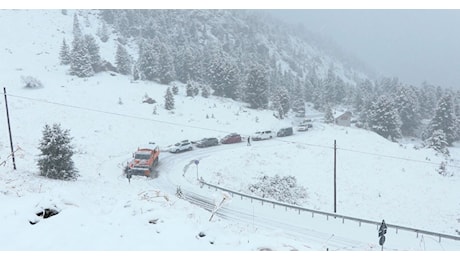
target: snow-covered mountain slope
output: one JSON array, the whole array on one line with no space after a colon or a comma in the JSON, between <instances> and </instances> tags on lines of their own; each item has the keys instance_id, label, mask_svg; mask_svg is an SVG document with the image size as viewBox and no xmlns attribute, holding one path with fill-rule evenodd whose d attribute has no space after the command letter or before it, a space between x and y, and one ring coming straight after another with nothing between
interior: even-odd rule
<instances>
[{"instance_id":1,"label":"snow-covered mountain slope","mask_svg":"<svg viewBox=\"0 0 460 260\"><path fill-rule=\"evenodd\" d=\"M14 148L19 150L15 153L17 170L12 170L4 99L0 99L0 106L3 122L0 133L0 199L2 206L0 212L0 248L4 250L293 250L379 250L377 232L363 235L367 230L356 225L339 224L340 231L331 231L328 220L305 228L320 234L317 238L295 237L281 227L262 227L216 217L209 221L210 213L176 197L175 192L178 186L200 193L219 202L222 192L202 189L196 182L195 174L212 183L246 193L248 185L256 183L261 176L295 176L299 185L306 187L307 197L301 206L333 213L333 142L337 140L337 213L345 215L396 224L458 236L460 217L459 167L460 149L456 146L451 148L450 176L440 176L436 171L443 158L428 149L414 149L417 141L407 141L402 144L393 143L374 133L352 127L341 127L322 123L319 116L308 132L296 132L292 136L264 141L223 145L211 148L198 148L182 154L170 154L165 149L170 145L183 139L196 140L206 137L220 137L236 131L245 137L260 129L276 130L283 126L296 124L298 119L290 117L280 121L267 110L250 110L242 103L220 98L186 97L184 85L177 83L180 92L175 97L175 108L172 113L163 108L166 86L150 82L132 82L129 77L104 73L85 79L67 75L67 67L59 65L58 53L63 37L70 39L73 15L62 16L60 10L32 11L20 10L10 11L2 10L0 17L0 32L8 37L0 38L1 84L6 87ZM73 159L81 177L75 182L52 180L40 176L36 163L39 142L44 124L60 123L64 129L69 129L76 152ZM162 147L158 178L132 177L130 184L122 172L123 166L137 148L153 140ZM460 242L437 243L437 239L415 237L402 239L388 235L386 245L388 250L460 250ZM34 76L45 86L38 89L24 89L21 76ZM349 242L330 245L328 238L336 233L350 233ZM101 56L109 61L115 50L114 42L109 41L101 46ZM35 213L50 207L57 207L61 213L47 219L40 219ZM200 160L199 169L193 165L184 175L184 168L192 160ZM146 94L156 100L156 104L141 103ZM94 16L89 16L90 24L98 23ZM231 200L230 205L239 205L237 200ZM34 226L28 222L39 220ZM318 112L306 111L311 116Z\"/></svg>"}]
</instances>

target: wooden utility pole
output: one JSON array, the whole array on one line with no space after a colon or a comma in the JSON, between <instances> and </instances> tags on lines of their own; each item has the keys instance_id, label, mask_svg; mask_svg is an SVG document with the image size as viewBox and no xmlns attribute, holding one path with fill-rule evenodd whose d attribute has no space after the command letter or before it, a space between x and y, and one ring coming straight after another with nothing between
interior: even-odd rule
<instances>
[{"instance_id":1,"label":"wooden utility pole","mask_svg":"<svg viewBox=\"0 0 460 260\"><path fill-rule=\"evenodd\" d=\"M337 148L336 147L336 140L334 140L334 213L336 213L336 152Z\"/></svg>"},{"instance_id":2,"label":"wooden utility pole","mask_svg":"<svg viewBox=\"0 0 460 260\"><path fill-rule=\"evenodd\" d=\"M14 170L16 170L16 168L14 152L13 144L11 130L9 116L8 106L7 101L6 89L4 86L4 94L6 110L7 120L8 127L9 133L10 143L11 151L13 166Z\"/></svg>"}]
</instances>

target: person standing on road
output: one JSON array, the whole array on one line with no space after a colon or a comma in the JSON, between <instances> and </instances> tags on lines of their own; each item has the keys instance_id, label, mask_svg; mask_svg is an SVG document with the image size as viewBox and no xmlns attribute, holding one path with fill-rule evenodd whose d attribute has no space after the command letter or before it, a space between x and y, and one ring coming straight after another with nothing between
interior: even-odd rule
<instances>
[{"instance_id":1,"label":"person standing on road","mask_svg":"<svg viewBox=\"0 0 460 260\"><path fill-rule=\"evenodd\" d=\"M247 141L248 139L247 146L251 146L250 140L251 138L249 135L248 137Z\"/></svg>"}]
</instances>

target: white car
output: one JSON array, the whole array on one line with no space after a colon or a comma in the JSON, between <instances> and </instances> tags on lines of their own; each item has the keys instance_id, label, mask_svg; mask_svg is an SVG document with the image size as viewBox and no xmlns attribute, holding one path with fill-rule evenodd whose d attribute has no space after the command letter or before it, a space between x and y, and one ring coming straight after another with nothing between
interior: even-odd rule
<instances>
[{"instance_id":1,"label":"white car","mask_svg":"<svg viewBox=\"0 0 460 260\"><path fill-rule=\"evenodd\" d=\"M297 131L301 132L308 131L309 128L312 128L312 124L308 123L302 123L304 124L300 124L297 129Z\"/></svg>"},{"instance_id":2,"label":"white car","mask_svg":"<svg viewBox=\"0 0 460 260\"><path fill-rule=\"evenodd\" d=\"M254 141L270 139L274 137L275 133L274 132L270 130L265 130L267 131L261 131L255 132L255 134L251 137Z\"/></svg>"},{"instance_id":3,"label":"white car","mask_svg":"<svg viewBox=\"0 0 460 260\"><path fill-rule=\"evenodd\" d=\"M193 149L191 141L185 140L178 143L177 143L172 146L171 147L169 151L172 153L176 153L186 151L191 151Z\"/></svg>"}]
</instances>

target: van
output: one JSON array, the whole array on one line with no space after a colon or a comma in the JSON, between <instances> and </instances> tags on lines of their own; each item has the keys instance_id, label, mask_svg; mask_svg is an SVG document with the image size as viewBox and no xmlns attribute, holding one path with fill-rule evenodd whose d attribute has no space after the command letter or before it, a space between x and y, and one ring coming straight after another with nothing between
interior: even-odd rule
<instances>
[{"instance_id":1,"label":"van","mask_svg":"<svg viewBox=\"0 0 460 260\"><path fill-rule=\"evenodd\" d=\"M285 128L281 128L277 133L277 137L281 137L293 135L293 128L291 127L287 127Z\"/></svg>"},{"instance_id":2,"label":"van","mask_svg":"<svg viewBox=\"0 0 460 260\"><path fill-rule=\"evenodd\" d=\"M252 140L256 141L269 139L273 138L274 134L271 130L264 130L266 131L262 131L254 132L256 133L252 136Z\"/></svg>"}]
</instances>

